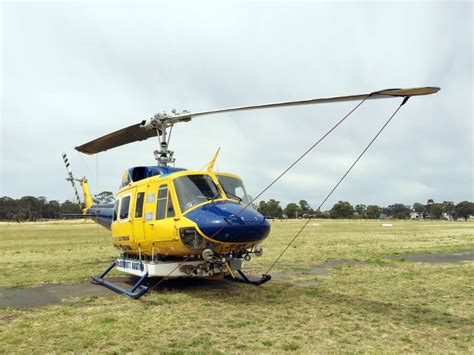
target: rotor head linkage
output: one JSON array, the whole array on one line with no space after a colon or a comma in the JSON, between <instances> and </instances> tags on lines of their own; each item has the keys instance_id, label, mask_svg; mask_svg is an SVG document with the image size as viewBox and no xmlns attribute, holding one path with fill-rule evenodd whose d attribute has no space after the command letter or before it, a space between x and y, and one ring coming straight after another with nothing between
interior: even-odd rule
<instances>
[{"instance_id":1,"label":"rotor head linkage","mask_svg":"<svg viewBox=\"0 0 474 355\"><path fill-rule=\"evenodd\" d=\"M174 116L189 113L186 110L181 113L177 113L176 110L172 110L172 115L168 115L166 112L160 113L155 114L151 119L140 126L143 129L150 129L150 127L156 130L159 144L159 150L154 150L154 155L158 166L167 166L171 163L175 163L176 159L173 157L174 153L168 149L169 144L173 127L175 122L174 120Z\"/></svg>"}]
</instances>

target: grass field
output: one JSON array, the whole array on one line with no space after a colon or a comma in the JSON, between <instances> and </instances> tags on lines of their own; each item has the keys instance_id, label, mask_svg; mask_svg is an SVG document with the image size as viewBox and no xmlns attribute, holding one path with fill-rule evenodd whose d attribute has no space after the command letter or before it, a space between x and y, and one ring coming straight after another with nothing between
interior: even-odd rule
<instances>
[{"instance_id":1,"label":"grass field","mask_svg":"<svg viewBox=\"0 0 474 355\"><path fill-rule=\"evenodd\" d=\"M474 262L437 262L436 253L459 253L474 250L474 222L392 221L393 227L384 228L381 221L347 221L317 220L312 222L273 270L274 279L260 288L226 281L166 281L162 287L137 301L117 295L68 298L59 304L33 308L0 308L0 352L60 352L71 351L130 352L261 352L326 352L330 351L417 352L474 352ZM21 288L47 283L86 283L90 275L103 269L116 254L110 243L108 232L91 223L60 223L0 224L0 257L2 268L0 285ZM261 258L253 258L246 270L256 275L264 272L301 225L301 221L273 222L271 235L263 245L265 252ZM435 254L424 262L413 262L405 253Z\"/></svg>"}]
</instances>

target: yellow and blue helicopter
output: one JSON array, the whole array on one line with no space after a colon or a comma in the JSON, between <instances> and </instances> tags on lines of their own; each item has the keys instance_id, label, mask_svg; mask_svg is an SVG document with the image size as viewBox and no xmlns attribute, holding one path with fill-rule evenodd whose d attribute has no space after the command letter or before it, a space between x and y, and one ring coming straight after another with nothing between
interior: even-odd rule
<instances>
[{"instance_id":1,"label":"yellow and blue helicopter","mask_svg":"<svg viewBox=\"0 0 474 355\"><path fill-rule=\"evenodd\" d=\"M264 274L258 281L251 281L242 271L244 263L251 260L252 255L260 256L264 250L258 245L270 234L270 224L266 218L255 210L241 178L236 174L215 172L213 169L219 150L204 171L190 170L169 166L175 163L173 152L169 150L169 138L173 126L178 123L188 122L197 117L231 112L291 106L390 98L405 98L436 93L440 89L434 86L409 89L389 89L365 94L273 103L229 108L192 113L188 111L156 114L150 119L116 131L76 147L80 153L94 154L123 145L157 136L160 148L154 151L157 166L138 166L127 169L123 175L120 189L113 204L94 205L86 179L74 179L67 156L62 153L70 181L79 201L79 195L75 186L75 180L81 184L84 198L82 217L90 218L111 231L113 245L120 250L120 255L98 276L92 276L92 282L109 288L119 293L135 298L143 296L149 289L145 281L150 277L174 278L180 277L221 278L228 275L235 280L260 286L272 278ZM130 290L125 290L104 279L113 268L140 277Z\"/></svg>"}]
</instances>

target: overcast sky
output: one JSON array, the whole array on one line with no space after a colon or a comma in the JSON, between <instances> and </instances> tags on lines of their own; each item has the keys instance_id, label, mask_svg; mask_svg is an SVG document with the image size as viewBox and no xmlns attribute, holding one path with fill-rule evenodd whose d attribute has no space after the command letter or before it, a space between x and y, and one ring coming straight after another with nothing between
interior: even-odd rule
<instances>
[{"instance_id":1,"label":"overcast sky","mask_svg":"<svg viewBox=\"0 0 474 355\"><path fill-rule=\"evenodd\" d=\"M394 87L439 86L442 90L436 95L411 98L323 208L328 208L337 200L379 205L416 202L473 199L473 7L471 2L366 3L284 2L115 2L11 2L1 3L1 196L19 197L24 195L45 196L49 199L73 199L73 193L66 179L60 152L68 152L75 175L89 177L93 192L108 190L116 191L124 170L135 165L156 165L152 154L158 143L153 139L128 145L94 156L79 155L74 147L109 132L151 117L156 112L186 109L192 111L287 100L362 93ZM200 170L220 145L221 151L217 164L218 171L232 172L242 176L250 193L255 195L357 103L332 104L227 114L198 118L175 127L170 148L175 151L176 166ZM314 208L333 186L380 127L400 103L399 99L367 102L345 123L261 198L277 198L284 204L306 198Z\"/></svg>"}]
</instances>

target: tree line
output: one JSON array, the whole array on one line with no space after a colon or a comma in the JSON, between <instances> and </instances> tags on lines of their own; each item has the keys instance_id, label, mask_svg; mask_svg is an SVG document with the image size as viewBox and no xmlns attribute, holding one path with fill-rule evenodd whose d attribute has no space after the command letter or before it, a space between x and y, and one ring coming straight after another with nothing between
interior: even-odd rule
<instances>
[{"instance_id":1,"label":"tree line","mask_svg":"<svg viewBox=\"0 0 474 355\"><path fill-rule=\"evenodd\" d=\"M436 203L431 199L425 204L417 202L412 205L407 205L400 203L390 205L386 207L371 205L358 204L353 207L348 201L340 201L334 204L331 209L324 211L313 209L306 200L300 200L299 203L289 203L286 207L282 208L279 200L271 199L267 201L260 201L257 210L262 214L270 218L306 218L311 217L318 218L345 219L349 218L370 219L388 218L395 219L447 219L452 220L463 219L467 220L470 216L474 216L474 203L467 201L463 201L456 204L449 201L445 201L441 203Z\"/></svg>"},{"instance_id":2,"label":"tree line","mask_svg":"<svg viewBox=\"0 0 474 355\"><path fill-rule=\"evenodd\" d=\"M400 203L390 205L386 207L360 204L353 206L348 201L340 201L334 204L331 209L324 211L314 210L306 200L301 200L297 203L288 203L284 208L280 206L280 201L273 199L266 201L260 201L257 210L266 217L273 218L330 218L335 219L346 218L377 219L381 218L404 219L414 218L421 219L467 219L474 214L474 203L465 200L456 204L448 200L438 204L431 199L424 204L417 202L412 205L407 205ZM48 201L45 197L26 196L16 199L4 196L0 198L0 220L7 221L35 221L45 219L58 219L65 214L80 214L83 206L69 200L62 202L55 200ZM109 203L115 199L113 193L109 191L104 191L94 196L94 203L98 204Z\"/></svg>"},{"instance_id":3,"label":"tree line","mask_svg":"<svg viewBox=\"0 0 474 355\"><path fill-rule=\"evenodd\" d=\"M0 220L7 221L35 221L47 219L58 219L65 214L77 214L82 213L83 206L69 200L62 202L55 200L48 201L44 196L39 197L27 196L16 199L5 196L0 198ZM112 192L108 191L104 191L96 195L93 198L95 204L109 203L114 200L114 196Z\"/></svg>"}]
</instances>

